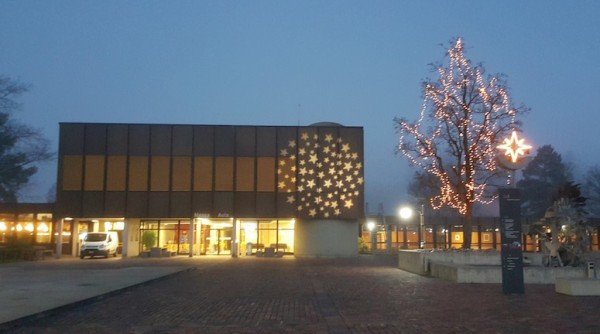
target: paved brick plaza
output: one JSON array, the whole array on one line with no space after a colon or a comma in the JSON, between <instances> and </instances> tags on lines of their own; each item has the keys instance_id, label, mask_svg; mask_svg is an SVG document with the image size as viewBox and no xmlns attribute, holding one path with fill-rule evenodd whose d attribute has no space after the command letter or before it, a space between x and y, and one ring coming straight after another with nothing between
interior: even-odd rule
<instances>
[{"instance_id":1,"label":"paved brick plaza","mask_svg":"<svg viewBox=\"0 0 600 334\"><path fill-rule=\"evenodd\" d=\"M395 258L386 256L362 256L355 260L298 260L293 258L275 259L254 258L246 259L199 259L191 262L197 269L182 273L135 288L76 309L66 311L22 325L15 331L23 333L37 332L52 333L74 332L91 333L99 332L162 333L176 332L191 333L263 333L286 332L321 333L419 333L456 332L523 333L540 332L547 333L600 332L600 297L573 297L556 294L550 285L527 285L525 296L504 296L500 285L458 284L418 276L394 268Z\"/></svg>"}]
</instances>

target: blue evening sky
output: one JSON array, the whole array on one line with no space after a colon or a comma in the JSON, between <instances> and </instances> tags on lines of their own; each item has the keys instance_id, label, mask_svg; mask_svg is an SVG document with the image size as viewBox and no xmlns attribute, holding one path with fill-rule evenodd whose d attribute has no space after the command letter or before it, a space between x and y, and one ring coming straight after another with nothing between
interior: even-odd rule
<instances>
[{"instance_id":1,"label":"blue evening sky","mask_svg":"<svg viewBox=\"0 0 600 334\"><path fill-rule=\"evenodd\" d=\"M484 62L488 72L506 73L514 101L533 108L525 119L524 132L535 145L551 144L582 173L592 164L600 164L600 1L513 1L201 1L1 1L0 5L0 73L31 84L33 89L22 98L23 108L15 117L44 131L56 147L59 121L285 125L307 125L321 120L365 127L366 200L373 209L382 201L388 213L407 198L406 186L413 173L403 157L393 155L397 140L392 121L396 115L416 119L421 101L420 82L430 74L428 64L443 59L442 44L459 35L465 38L471 60ZM57 174L54 162L43 165L24 196L25 201L42 201Z\"/></svg>"}]
</instances>

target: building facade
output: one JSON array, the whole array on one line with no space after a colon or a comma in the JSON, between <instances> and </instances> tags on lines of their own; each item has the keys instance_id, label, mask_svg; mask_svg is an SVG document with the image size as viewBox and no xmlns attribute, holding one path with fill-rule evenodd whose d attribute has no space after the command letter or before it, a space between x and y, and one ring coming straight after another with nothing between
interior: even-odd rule
<instances>
[{"instance_id":1,"label":"building facade","mask_svg":"<svg viewBox=\"0 0 600 334\"><path fill-rule=\"evenodd\" d=\"M121 236L123 256L134 256L157 247L170 254L229 254L234 256L272 252L312 257L329 256L355 256L357 252L356 234L359 220L364 217L363 132L362 127L346 127L332 123L321 123L309 126L233 126L133 124L60 123L60 131L55 219L72 237L61 252L76 254L79 246L78 236L91 231L118 230Z\"/></svg>"}]
</instances>

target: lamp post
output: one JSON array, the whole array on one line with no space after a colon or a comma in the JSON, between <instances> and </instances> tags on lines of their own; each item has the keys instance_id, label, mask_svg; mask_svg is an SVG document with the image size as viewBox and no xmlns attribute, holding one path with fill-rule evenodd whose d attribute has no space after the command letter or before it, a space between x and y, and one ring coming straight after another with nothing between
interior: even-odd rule
<instances>
[{"instance_id":1,"label":"lamp post","mask_svg":"<svg viewBox=\"0 0 600 334\"><path fill-rule=\"evenodd\" d=\"M420 241L419 245L419 249L425 249L425 242L424 219L424 204L421 203L420 210L415 210L411 207L407 206L400 208L398 213L401 219L405 220L410 219L413 215L413 211L417 211L419 214L419 231L420 229L419 237Z\"/></svg>"}]
</instances>

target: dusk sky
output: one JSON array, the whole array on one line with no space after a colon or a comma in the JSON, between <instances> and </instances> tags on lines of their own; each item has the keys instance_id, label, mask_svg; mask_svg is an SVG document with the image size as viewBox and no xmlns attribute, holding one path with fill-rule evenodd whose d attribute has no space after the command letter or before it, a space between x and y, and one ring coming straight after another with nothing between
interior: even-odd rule
<instances>
[{"instance_id":1,"label":"dusk sky","mask_svg":"<svg viewBox=\"0 0 600 334\"><path fill-rule=\"evenodd\" d=\"M489 73L505 73L515 104L523 103L533 110L524 119L524 134L534 146L552 144L580 175L590 166L600 162L600 1L559 2L555 1L360 1L127 1L2 1L0 8L0 73L31 84L31 91L22 97L23 108L14 117L43 131L57 149L58 122L105 122L265 125L307 125L324 120L364 127L365 149L366 200L373 210L381 201L389 213L407 199L406 187L414 171L402 156L394 155L397 140L392 119L396 116L416 119L422 102L420 84L430 74L428 63L442 60L445 45L452 37L464 37L470 59L483 63ZM43 201L56 176L56 162L45 163L26 191L23 201Z\"/></svg>"}]
</instances>

